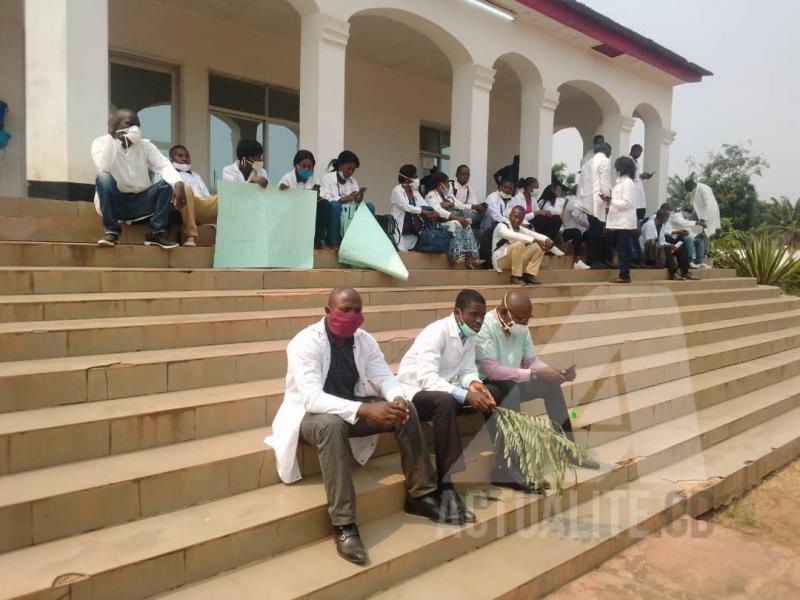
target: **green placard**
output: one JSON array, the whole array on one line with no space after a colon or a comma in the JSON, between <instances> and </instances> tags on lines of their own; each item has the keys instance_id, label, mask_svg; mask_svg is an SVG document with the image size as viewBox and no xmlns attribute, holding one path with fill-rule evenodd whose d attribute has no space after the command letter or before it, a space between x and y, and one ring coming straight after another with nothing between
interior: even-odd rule
<instances>
[{"instance_id":1,"label":"green placard","mask_svg":"<svg viewBox=\"0 0 800 600\"><path fill-rule=\"evenodd\" d=\"M369 268L381 271L404 281L408 279L409 273L395 248L370 211L363 201L358 208L343 238L339 251L339 261L360 268Z\"/></svg>"},{"instance_id":2,"label":"green placard","mask_svg":"<svg viewBox=\"0 0 800 600\"><path fill-rule=\"evenodd\" d=\"M282 191L271 185L264 189L252 183L223 182L218 183L219 204L214 261L214 268L284 268L313 269L316 192L296 189Z\"/></svg>"}]
</instances>

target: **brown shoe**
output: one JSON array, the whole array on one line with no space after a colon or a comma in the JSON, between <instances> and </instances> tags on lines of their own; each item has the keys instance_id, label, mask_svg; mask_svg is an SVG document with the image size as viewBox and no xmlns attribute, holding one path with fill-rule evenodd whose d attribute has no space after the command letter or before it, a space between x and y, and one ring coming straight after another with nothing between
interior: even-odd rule
<instances>
[{"instance_id":1,"label":"brown shoe","mask_svg":"<svg viewBox=\"0 0 800 600\"><path fill-rule=\"evenodd\" d=\"M677 273L672 273L670 277L670 280L675 281L685 281L686 278L680 274L676 272Z\"/></svg>"},{"instance_id":2,"label":"brown shoe","mask_svg":"<svg viewBox=\"0 0 800 600\"><path fill-rule=\"evenodd\" d=\"M617 277L616 279L612 280L611 279L611 283L620 284L630 284L632 279L628 278Z\"/></svg>"}]
</instances>

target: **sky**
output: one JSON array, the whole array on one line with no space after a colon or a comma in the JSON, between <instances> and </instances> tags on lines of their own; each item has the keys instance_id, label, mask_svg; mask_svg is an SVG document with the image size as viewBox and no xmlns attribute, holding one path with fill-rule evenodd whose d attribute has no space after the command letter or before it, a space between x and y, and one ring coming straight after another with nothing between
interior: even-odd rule
<instances>
[{"instance_id":1,"label":"sky","mask_svg":"<svg viewBox=\"0 0 800 600\"><path fill-rule=\"evenodd\" d=\"M795 41L800 20L800 0L646 0L638 2L627 0L580 0L590 7L655 41L715 74L699 83L684 84L674 88L673 109L671 128L678 132L670 153L670 174L688 175L689 169L686 161L689 156L702 163L709 152L719 149L723 143L750 144L754 153L763 155L770 165L762 177L755 177L754 183L762 200L783 195L795 200L800 198L800 187L794 177L800 165L793 146L800 136L800 45ZM574 132L555 138L554 161L566 160L580 152L580 144ZM632 143L643 142L643 127L639 123L632 133Z\"/></svg>"}]
</instances>

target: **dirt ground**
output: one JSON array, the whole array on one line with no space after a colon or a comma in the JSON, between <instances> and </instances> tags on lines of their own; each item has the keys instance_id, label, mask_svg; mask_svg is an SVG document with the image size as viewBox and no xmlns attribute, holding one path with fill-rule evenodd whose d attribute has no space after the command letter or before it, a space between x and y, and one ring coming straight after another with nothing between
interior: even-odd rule
<instances>
[{"instance_id":1,"label":"dirt ground","mask_svg":"<svg viewBox=\"0 0 800 600\"><path fill-rule=\"evenodd\" d=\"M548 600L638 600L643 599L664 600L746 599L753 598L775 600L800 597L800 458L765 479L761 483L727 505L702 517L703 523L673 526L634 545L592 571L570 583L548 596ZM708 535L676 534L676 532L706 531Z\"/></svg>"}]
</instances>

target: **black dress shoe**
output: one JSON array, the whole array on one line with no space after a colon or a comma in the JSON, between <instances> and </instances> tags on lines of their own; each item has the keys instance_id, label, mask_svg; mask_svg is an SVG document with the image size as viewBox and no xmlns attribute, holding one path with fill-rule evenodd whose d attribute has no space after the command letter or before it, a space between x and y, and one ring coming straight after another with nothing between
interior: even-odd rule
<instances>
[{"instance_id":1,"label":"black dress shoe","mask_svg":"<svg viewBox=\"0 0 800 600\"><path fill-rule=\"evenodd\" d=\"M336 545L338 554L342 557L351 562L362 566L368 562L368 554L362 543L358 529L355 523L343 526L333 526L333 535Z\"/></svg>"},{"instance_id":2,"label":"black dress shoe","mask_svg":"<svg viewBox=\"0 0 800 600\"><path fill-rule=\"evenodd\" d=\"M522 278L525 283L531 285L538 285L541 283L535 276L525 273Z\"/></svg>"},{"instance_id":3,"label":"black dress shoe","mask_svg":"<svg viewBox=\"0 0 800 600\"><path fill-rule=\"evenodd\" d=\"M448 523L456 522L461 523L475 523L477 519L474 513L468 509L455 489L447 487L441 491L441 498L442 508L448 519Z\"/></svg>"},{"instance_id":4,"label":"black dress shoe","mask_svg":"<svg viewBox=\"0 0 800 600\"><path fill-rule=\"evenodd\" d=\"M525 282L521 277L511 276L509 282L512 285L518 285L522 286L525 285Z\"/></svg>"},{"instance_id":5,"label":"black dress shoe","mask_svg":"<svg viewBox=\"0 0 800 600\"><path fill-rule=\"evenodd\" d=\"M545 495L545 490L550 488L549 482L544 481L542 485L536 485L532 483L525 483L520 481L502 480L494 480L491 484L497 487L503 487L531 495Z\"/></svg>"},{"instance_id":6,"label":"black dress shoe","mask_svg":"<svg viewBox=\"0 0 800 600\"><path fill-rule=\"evenodd\" d=\"M460 517L456 514L456 520L448 519L450 516L445 510L438 493L433 493L417 498L412 498L406 495L405 506L405 512L412 515L421 516L441 524L461 524Z\"/></svg>"}]
</instances>

